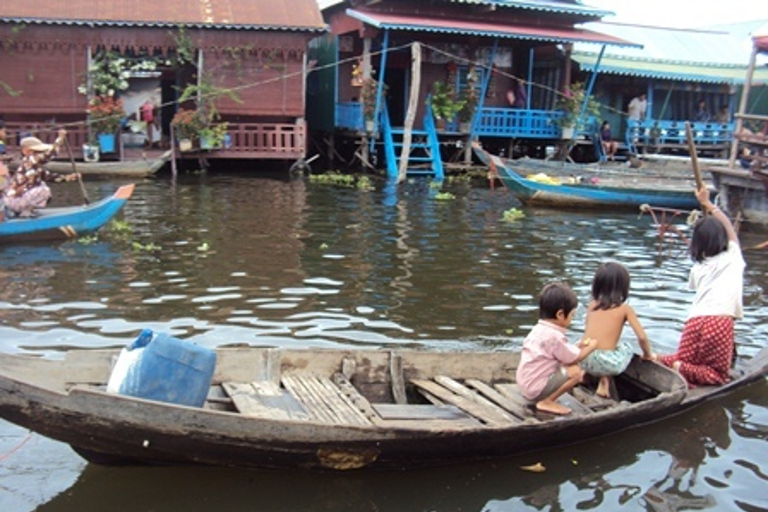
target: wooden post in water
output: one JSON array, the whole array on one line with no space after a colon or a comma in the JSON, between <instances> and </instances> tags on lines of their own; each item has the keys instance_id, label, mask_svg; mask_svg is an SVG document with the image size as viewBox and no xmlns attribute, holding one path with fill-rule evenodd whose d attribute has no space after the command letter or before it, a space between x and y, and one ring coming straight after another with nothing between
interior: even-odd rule
<instances>
[{"instance_id":1,"label":"wooden post in water","mask_svg":"<svg viewBox=\"0 0 768 512\"><path fill-rule=\"evenodd\" d=\"M402 183L406 180L407 170L409 159L413 125L418 105L420 85L421 55L421 49L419 41L411 44L412 62L412 78L409 96L409 102L404 125L404 129L402 150L400 156L398 172L398 183Z\"/></svg>"},{"instance_id":2,"label":"wooden post in water","mask_svg":"<svg viewBox=\"0 0 768 512\"><path fill-rule=\"evenodd\" d=\"M743 127L743 116L746 112L747 102L756 63L757 53L757 46L753 44L752 52L750 58L749 65L740 100L739 109L735 119L735 124L729 160L729 169L734 169L736 160L738 156L739 135Z\"/></svg>"}]
</instances>

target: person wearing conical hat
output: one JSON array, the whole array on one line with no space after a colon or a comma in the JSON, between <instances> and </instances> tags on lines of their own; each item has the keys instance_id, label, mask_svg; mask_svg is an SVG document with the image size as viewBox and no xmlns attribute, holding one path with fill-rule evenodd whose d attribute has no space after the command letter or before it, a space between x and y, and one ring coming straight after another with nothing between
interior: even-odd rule
<instances>
[{"instance_id":1,"label":"person wearing conical hat","mask_svg":"<svg viewBox=\"0 0 768 512\"><path fill-rule=\"evenodd\" d=\"M35 137L25 137L19 142L22 156L20 165L12 175L9 183L4 192L4 201L6 209L17 216L34 216L34 210L45 207L51 199L51 192L46 182L76 181L80 175L76 173L66 175L50 172L42 166L56 155L66 136L66 130L60 129L55 144L47 144Z\"/></svg>"}]
</instances>

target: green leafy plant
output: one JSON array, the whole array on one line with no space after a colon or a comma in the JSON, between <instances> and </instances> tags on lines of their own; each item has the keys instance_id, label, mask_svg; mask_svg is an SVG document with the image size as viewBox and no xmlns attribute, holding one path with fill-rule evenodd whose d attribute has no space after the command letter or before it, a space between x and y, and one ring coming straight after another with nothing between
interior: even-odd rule
<instances>
[{"instance_id":1,"label":"green leafy plant","mask_svg":"<svg viewBox=\"0 0 768 512\"><path fill-rule=\"evenodd\" d=\"M458 99L456 92L453 86L444 82L434 82L431 97L431 107L435 118L447 121L451 121L464 106L464 102Z\"/></svg>"},{"instance_id":2,"label":"green leafy plant","mask_svg":"<svg viewBox=\"0 0 768 512\"><path fill-rule=\"evenodd\" d=\"M585 110L582 116L582 108L586 94L584 84L580 82L576 82L568 86L563 94L558 97L555 108L562 112L562 116L556 118L554 122L560 127L574 127L581 116L582 123L585 123L589 117L599 117L600 113L600 103L590 95L587 101Z\"/></svg>"},{"instance_id":3,"label":"green leafy plant","mask_svg":"<svg viewBox=\"0 0 768 512\"><path fill-rule=\"evenodd\" d=\"M210 124L204 127L198 132L201 140L207 140L212 148L218 148L223 147L227 133L228 125L227 121L215 124Z\"/></svg>"},{"instance_id":4,"label":"green leafy plant","mask_svg":"<svg viewBox=\"0 0 768 512\"><path fill-rule=\"evenodd\" d=\"M373 121L376 113L376 105L378 89L378 81L370 77L363 80L360 92L360 97L363 109L363 116L366 121Z\"/></svg>"}]
</instances>

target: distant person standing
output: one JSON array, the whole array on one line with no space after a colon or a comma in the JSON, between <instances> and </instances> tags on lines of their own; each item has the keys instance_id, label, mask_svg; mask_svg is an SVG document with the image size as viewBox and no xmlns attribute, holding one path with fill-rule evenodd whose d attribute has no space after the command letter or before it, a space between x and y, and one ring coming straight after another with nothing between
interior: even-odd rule
<instances>
[{"instance_id":1,"label":"distant person standing","mask_svg":"<svg viewBox=\"0 0 768 512\"><path fill-rule=\"evenodd\" d=\"M631 100L628 106L628 119L631 121L644 121L646 116L647 104L646 94L643 93L636 97Z\"/></svg>"},{"instance_id":2,"label":"distant person standing","mask_svg":"<svg viewBox=\"0 0 768 512\"><path fill-rule=\"evenodd\" d=\"M141 120L146 123L147 143L148 148L153 146L154 137L155 109L154 102L149 98L140 106Z\"/></svg>"}]
</instances>

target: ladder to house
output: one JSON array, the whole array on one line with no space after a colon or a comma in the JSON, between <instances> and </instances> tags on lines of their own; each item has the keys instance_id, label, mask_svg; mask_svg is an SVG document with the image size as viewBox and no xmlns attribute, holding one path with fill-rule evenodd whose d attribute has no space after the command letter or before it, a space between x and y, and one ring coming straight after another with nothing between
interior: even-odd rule
<instances>
[{"instance_id":1,"label":"ladder to house","mask_svg":"<svg viewBox=\"0 0 768 512\"><path fill-rule=\"evenodd\" d=\"M425 115L424 130L411 130L411 140L410 149L407 155L403 155L403 141L405 130L401 127L395 127L391 126L387 108L383 107L381 115L381 123L383 134L385 156L388 178L393 179L398 178L400 162L403 158L407 159L407 176L430 176L441 182L444 178L444 171L440 153L440 146L433 118L430 112Z\"/></svg>"}]
</instances>

